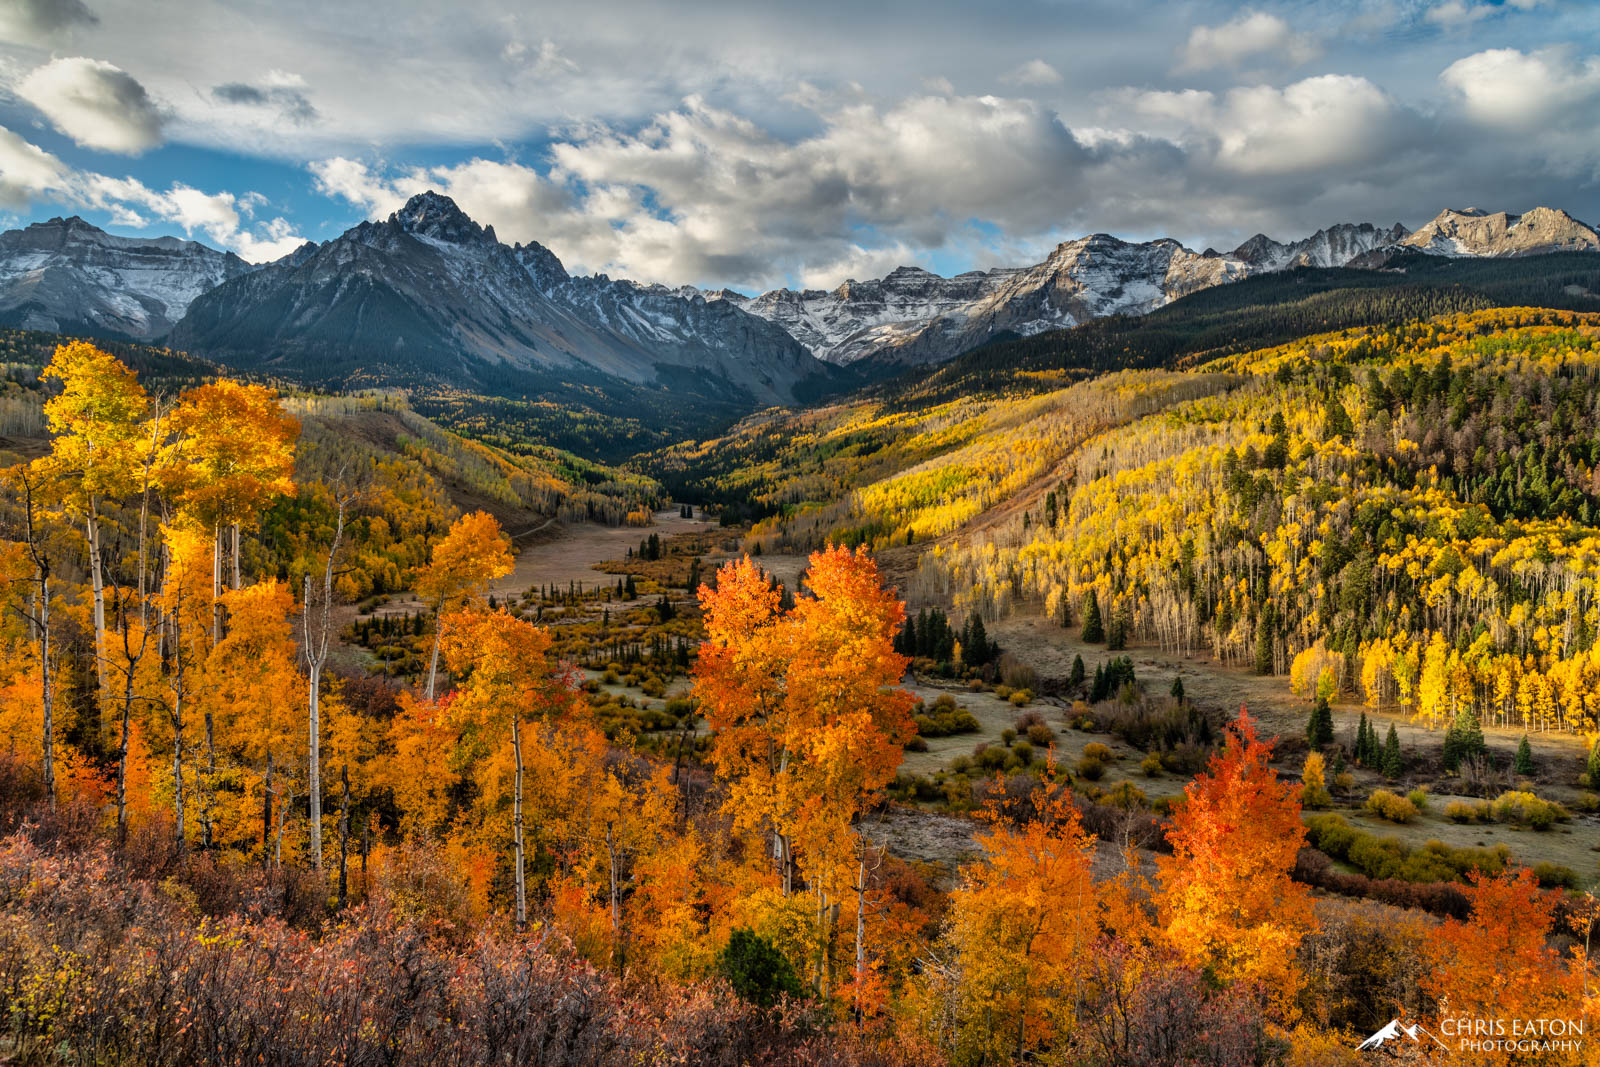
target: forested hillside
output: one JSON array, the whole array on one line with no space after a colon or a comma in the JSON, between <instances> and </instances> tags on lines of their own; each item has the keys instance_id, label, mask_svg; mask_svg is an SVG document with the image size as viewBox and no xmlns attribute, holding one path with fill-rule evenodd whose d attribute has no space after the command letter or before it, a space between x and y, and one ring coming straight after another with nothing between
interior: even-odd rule
<instances>
[{"instance_id":1,"label":"forested hillside","mask_svg":"<svg viewBox=\"0 0 1600 1067\"><path fill-rule=\"evenodd\" d=\"M1573 792L1579 750L1521 747L1511 781L1484 730L1591 731L1597 612L1591 563L1600 316L1521 308L1338 331L1188 369L1132 370L899 410L873 398L761 421L669 461L725 464L731 493L775 514L749 529L690 520L666 537L659 484L543 446L506 451L444 430L393 396L287 395L226 377L170 388L83 342L55 349L39 380L13 365L0 592L0 1051L25 1064L302 1062L472 1063L507 1055L551 1063L1349 1063L1354 1040L1398 1016L1501 1011L1577 1020L1593 1014L1591 792ZM1267 739L1250 714L1147 683L1144 642L1285 674L1314 706L1306 736ZM553 524L623 537L613 557L560 583L520 569L515 549ZM1426 726L1449 722L1454 770L1365 721L1350 743L1328 706L1350 691ZM1038 614L1079 652L1068 673L1009 646L1013 614ZM1440 814L1494 846L1377 836L1373 823L1437 826L1429 790L1461 792ZM922 561L909 590L892 588L884 564ZM1586 1063L1581 1045L1560 1044L1545 1062ZM1582 781L1600 788L1600 747Z\"/></svg>"}]
</instances>

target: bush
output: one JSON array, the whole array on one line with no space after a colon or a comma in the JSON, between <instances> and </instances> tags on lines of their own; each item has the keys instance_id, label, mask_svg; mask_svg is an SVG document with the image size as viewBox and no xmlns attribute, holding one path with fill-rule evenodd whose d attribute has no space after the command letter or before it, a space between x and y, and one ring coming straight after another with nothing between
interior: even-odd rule
<instances>
[{"instance_id":1,"label":"bush","mask_svg":"<svg viewBox=\"0 0 1600 1067\"><path fill-rule=\"evenodd\" d=\"M717 957L717 970L741 998L763 1007L772 1007L781 997L798 998L801 990L799 979L792 965L773 943L747 929L740 928L733 931L728 944Z\"/></svg>"},{"instance_id":2,"label":"bush","mask_svg":"<svg viewBox=\"0 0 1600 1067\"><path fill-rule=\"evenodd\" d=\"M1037 747L1048 747L1055 739L1054 731L1048 726L1042 723L1027 726L1026 735L1029 742Z\"/></svg>"},{"instance_id":3,"label":"bush","mask_svg":"<svg viewBox=\"0 0 1600 1067\"><path fill-rule=\"evenodd\" d=\"M1105 763L1114 761L1116 757L1112 750L1105 744L1098 742L1090 742L1084 746L1083 753L1084 757L1098 760Z\"/></svg>"},{"instance_id":4,"label":"bush","mask_svg":"<svg viewBox=\"0 0 1600 1067\"><path fill-rule=\"evenodd\" d=\"M1410 790L1406 795L1406 799L1420 812L1424 812L1428 810L1428 795L1426 789L1420 787Z\"/></svg>"},{"instance_id":5,"label":"bush","mask_svg":"<svg viewBox=\"0 0 1600 1067\"><path fill-rule=\"evenodd\" d=\"M1018 734L1015 729L1007 728L1001 731L1001 740L1004 745L1008 747L1016 740Z\"/></svg>"},{"instance_id":6,"label":"bush","mask_svg":"<svg viewBox=\"0 0 1600 1067\"><path fill-rule=\"evenodd\" d=\"M1409 800L1384 789L1378 789L1371 794L1366 803L1366 809L1371 813L1387 820L1398 823L1408 823L1414 820L1418 814L1416 806Z\"/></svg>"},{"instance_id":7,"label":"bush","mask_svg":"<svg viewBox=\"0 0 1600 1067\"><path fill-rule=\"evenodd\" d=\"M1492 817L1497 821L1525 824L1537 831L1547 831L1558 821L1564 821L1570 817L1561 806L1525 791L1507 791L1496 798L1490 806Z\"/></svg>"},{"instance_id":8,"label":"bush","mask_svg":"<svg viewBox=\"0 0 1600 1067\"><path fill-rule=\"evenodd\" d=\"M1335 775L1333 781L1335 788L1342 793L1349 793L1355 788L1355 778L1352 772L1344 771Z\"/></svg>"},{"instance_id":9,"label":"bush","mask_svg":"<svg viewBox=\"0 0 1600 1067\"><path fill-rule=\"evenodd\" d=\"M1454 822L1463 824L1479 822L1489 818L1489 805L1485 802L1450 801L1444 809L1445 816Z\"/></svg>"},{"instance_id":10,"label":"bush","mask_svg":"<svg viewBox=\"0 0 1600 1067\"><path fill-rule=\"evenodd\" d=\"M1126 810L1135 810L1145 808L1148 803L1146 795L1131 782L1123 780L1115 783L1109 788L1101 799L1103 803Z\"/></svg>"},{"instance_id":11,"label":"bush","mask_svg":"<svg viewBox=\"0 0 1600 1067\"><path fill-rule=\"evenodd\" d=\"M911 737L903 746L905 751L912 752L925 752L929 751L929 747L925 739L921 735Z\"/></svg>"},{"instance_id":12,"label":"bush","mask_svg":"<svg viewBox=\"0 0 1600 1067\"><path fill-rule=\"evenodd\" d=\"M1089 781L1097 781L1103 776L1105 769L1105 764L1099 759L1087 755L1078 761L1077 768L1078 775Z\"/></svg>"},{"instance_id":13,"label":"bush","mask_svg":"<svg viewBox=\"0 0 1600 1067\"><path fill-rule=\"evenodd\" d=\"M966 708L956 705L955 701L947 695L941 695L930 709L923 709L913 716L919 735L926 738L948 736L979 731L981 725Z\"/></svg>"},{"instance_id":14,"label":"bush","mask_svg":"<svg viewBox=\"0 0 1600 1067\"><path fill-rule=\"evenodd\" d=\"M1144 757L1140 765L1141 769L1146 776L1152 778L1158 777L1162 770L1162 763L1160 755L1156 753L1150 753Z\"/></svg>"},{"instance_id":15,"label":"bush","mask_svg":"<svg viewBox=\"0 0 1600 1067\"><path fill-rule=\"evenodd\" d=\"M1575 890L1579 889L1579 876L1570 868L1547 861L1539 861L1532 865L1533 873L1542 887Z\"/></svg>"},{"instance_id":16,"label":"bush","mask_svg":"<svg viewBox=\"0 0 1600 1067\"><path fill-rule=\"evenodd\" d=\"M1031 690L1023 689L1012 693L1009 699L1010 703L1016 707L1024 707L1030 703L1032 699Z\"/></svg>"},{"instance_id":17,"label":"bush","mask_svg":"<svg viewBox=\"0 0 1600 1067\"><path fill-rule=\"evenodd\" d=\"M1502 844L1492 849L1454 848L1432 839L1420 848L1411 848L1395 837L1379 837L1353 827L1342 816L1331 814L1315 816L1307 820L1307 838L1311 846L1332 857L1346 861L1370 878L1418 883L1465 880L1469 872L1476 870L1492 875L1502 873L1510 859L1509 850Z\"/></svg>"},{"instance_id":18,"label":"bush","mask_svg":"<svg viewBox=\"0 0 1600 1067\"><path fill-rule=\"evenodd\" d=\"M1014 757L1024 765L1030 763L1033 757L1034 750L1032 745L1028 741L1018 740L1012 745L1011 750Z\"/></svg>"}]
</instances>

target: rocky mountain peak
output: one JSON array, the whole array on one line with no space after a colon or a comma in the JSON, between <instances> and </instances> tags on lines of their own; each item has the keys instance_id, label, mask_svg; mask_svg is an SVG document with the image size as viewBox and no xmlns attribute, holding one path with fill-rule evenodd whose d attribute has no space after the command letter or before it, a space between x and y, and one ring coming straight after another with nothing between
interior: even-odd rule
<instances>
[{"instance_id":1,"label":"rocky mountain peak","mask_svg":"<svg viewBox=\"0 0 1600 1067\"><path fill-rule=\"evenodd\" d=\"M1506 257L1562 251L1600 251L1600 233L1561 210L1540 206L1519 215L1502 211L1490 213L1477 208L1444 210L1427 224L1399 243L1438 255Z\"/></svg>"},{"instance_id":2,"label":"rocky mountain peak","mask_svg":"<svg viewBox=\"0 0 1600 1067\"><path fill-rule=\"evenodd\" d=\"M448 196L430 190L414 196L398 211L390 216L389 222L404 232L453 244L468 244L486 240L493 243L496 239L492 227L483 227L473 220Z\"/></svg>"}]
</instances>

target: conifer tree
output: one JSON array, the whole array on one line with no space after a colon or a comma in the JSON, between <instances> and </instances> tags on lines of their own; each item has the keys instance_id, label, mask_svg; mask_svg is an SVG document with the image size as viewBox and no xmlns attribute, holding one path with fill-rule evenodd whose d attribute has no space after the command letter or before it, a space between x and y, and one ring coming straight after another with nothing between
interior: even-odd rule
<instances>
[{"instance_id":1,"label":"conifer tree","mask_svg":"<svg viewBox=\"0 0 1600 1067\"><path fill-rule=\"evenodd\" d=\"M1320 748L1332 744L1334 740L1334 728L1330 705L1326 699L1318 697L1314 704L1307 726L1307 739L1312 748Z\"/></svg>"},{"instance_id":2,"label":"conifer tree","mask_svg":"<svg viewBox=\"0 0 1600 1067\"><path fill-rule=\"evenodd\" d=\"M1515 771L1520 776L1531 776L1534 772L1534 768L1530 742L1528 736L1524 735L1520 742L1515 754Z\"/></svg>"},{"instance_id":3,"label":"conifer tree","mask_svg":"<svg viewBox=\"0 0 1600 1067\"><path fill-rule=\"evenodd\" d=\"M1382 771L1386 778L1393 779L1398 778L1403 770L1403 762L1396 727L1391 723L1384 747L1382 763Z\"/></svg>"},{"instance_id":4,"label":"conifer tree","mask_svg":"<svg viewBox=\"0 0 1600 1067\"><path fill-rule=\"evenodd\" d=\"M1099 643L1105 640L1105 634L1098 601L1097 594L1091 590L1087 600L1084 611L1084 622L1081 637L1085 643Z\"/></svg>"}]
</instances>

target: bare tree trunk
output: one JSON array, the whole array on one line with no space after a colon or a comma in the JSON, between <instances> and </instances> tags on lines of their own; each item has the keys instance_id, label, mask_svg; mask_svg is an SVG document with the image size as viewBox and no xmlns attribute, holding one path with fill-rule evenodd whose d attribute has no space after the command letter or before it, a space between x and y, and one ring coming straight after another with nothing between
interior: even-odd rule
<instances>
[{"instance_id":1,"label":"bare tree trunk","mask_svg":"<svg viewBox=\"0 0 1600 1067\"><path fill-rule=\"evenodd\" d=\"M313 586L310 574L305 576L303 613L304 651L308 666L308 789L311 861L315 870L322 871L321 784L320 771L320 691L322 670L327 658L332 636L331 608L333 597L333 579L335 559L342 537L349 498L341 497L338 501L336 529L322 578L320 613L314 611ZM318 619L313 630L314 615Z\"/></svg>"},{"instance_id":2,"label":"bare tree trunk","mask_svg":"<svg viewBox=\"0 0 1600 1067\"><path fill-rule=\"evenodd\" d=\"M437 673L442 634L442 610L435 608L435 631L430 662L428 680L425 693L425 699L431 703L435 698Z\"/></svg>"},{"instance_id":3,"label":"bare tree trunk","mask_svg":"<svg viewBox=\"0 0 1600 1067\"><path fill-rule=\"evenodd\" d=\"M49 567L47 563L39 571L39 604L38 611L41 672L42 720L42 747L44 782L50 810L54 812L57 803L54 760L54 691L51 675Z\"/></svg>"},{"instance_id":4,"label":"bare tree trunk","mask_svg":"<svg viewBox=\"0 0 1600 1067\"><path fill-rule=\"evenodd\" d=\"M867 878L865 844L862 840L856 887L857 905L855 940L855 986L854 1009L855 1021L859 1031L864 1025L864 1015L861 1000L866 971L865 962L865 893Z\"/></svg>"},{"instance_id":5,"label":"bare tree trunk","mask_svg":"<svg viewBox=\"0 0 1600 1067\"><path fill-rule=\"evenodd\" d=\"M518 931L526 928L526 893L523 814L523 779L524 769L520 733L520 719L514 714L512 720L513 749L515 765L514 782L513 832L515 863L516 921Z\"/></svg>"},{"instance_id":6,"label":"bare tree trunk","mask_svg":"<svg viewBox=\"0 0 1600 1067\"><path fill-rule=\"evenodd\" d=\"M238 521L231 526L231 588L237 590L241 588L240 542L241 538L241 525Z\"/></svg>"},{"instance_id":7,"label":"bare tree trunk","mask_svg":"<svg viewBox=\"0 0 1600 1067\"><path fill-rule=\"evenodd\" d=\"M96 693L97 703L107 689L105 666L105 642L106 630L103 570L98 518L92 493L89 497L85 522L85 532L88 550L93 612L93 632L97 687Z\"/></svg>"},{"instance_id":8,"label":"bare tree trunk","mask_svg":"<svg viewBox=\"0 0 1600 1067\"><path fill-rule=\"evenodd\" d=\"M273 818L273 789L274 755L269 749L267 756L263 785L262 833L263 865L267 866L272 834Z\"/></svg>"},{"instance_id":9,"label":"bare tree trunk","mask_svg":"<svg viewBox=\"0 0 1600 1067\"><path fill-rule=\"evenodd\" d=\"M338 895L339 906L341 910L348 904L348 865L347 867L350 794L350 786L347 763L341 767L341 779L343 792L339 818L340 851L339 862Z\"/></svg>"}]
</instances>

